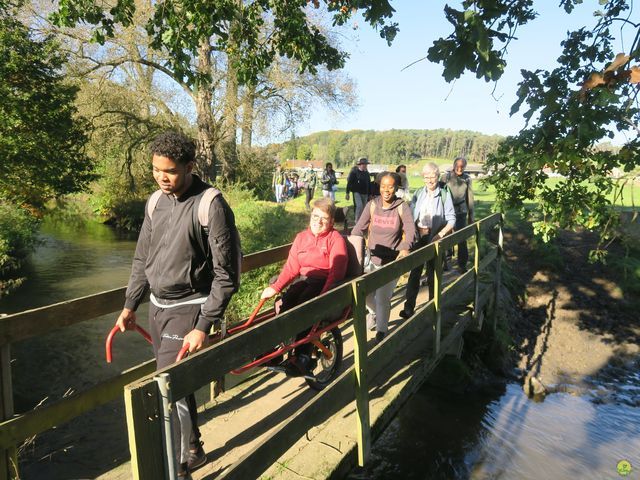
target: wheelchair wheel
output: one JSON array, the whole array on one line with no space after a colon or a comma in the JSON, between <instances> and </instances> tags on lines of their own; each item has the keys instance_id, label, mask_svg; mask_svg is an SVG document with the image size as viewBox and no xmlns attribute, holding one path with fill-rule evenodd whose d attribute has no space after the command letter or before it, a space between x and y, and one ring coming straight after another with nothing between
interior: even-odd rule
<instances>
[{"instance_id":1,"label":"wheelchair wheel","mask_svg":"<svg viewBox=\"0 0 640 480\"><path fill-rule=\"evenodd\" d=\"M314 379L304 378L309 387L315 390L321 390L334 380L337 376L341 365L343 354L343 344L340 329L336 327L322 334L320 338L321 343L331 352L332 356L329 359L317 346L313 345L312 355L312 360L314 367L312 371Z\"/></svg>"}]
</instances>

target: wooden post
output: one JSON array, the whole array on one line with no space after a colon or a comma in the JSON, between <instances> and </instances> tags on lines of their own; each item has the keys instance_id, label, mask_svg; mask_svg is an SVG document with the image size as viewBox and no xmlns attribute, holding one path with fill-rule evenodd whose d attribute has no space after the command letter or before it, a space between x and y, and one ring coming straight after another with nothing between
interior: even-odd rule
<instances>
[{"instance_id":1,"label":"wooden post","mask_svg":"<svg viewBox=\"0 0 640 480\"><path fill-rule=\"evenodd\" d=\"M443 268L444 250L441 246L439 240L435 245L435 252L434 285L433 289L434 293L435 320L434 325L434 343L433 352L434 358L437 357L440 351L441 329L441 296L443 280Z\"/></svg>"},{"instance_id":2,"label":"wooden post","mask_svg":"<svg viewBox=\"0 0 640 480\"><path fill-rule=\"evenodd\" d=\"M0 405L0 417L4 420L8 420L12 418L14 413L12 383L10 359L10 344L5 344L0 347L0 386L1 390ZM19 479L17 453L17 448L14 446L0 452L0 479Z\"/></svg>"},{"instance_id":3,"label":"wooden post","mask_svg":"<svg viewBox=\"0 0 640 480\"><path fill-rule=\"evenodd\" d=\"M362 467L369 458L371 447L371 438L369 412L369 404L367 370L367 352L366 305L366 292L360 280L352 282L353 290L353 321L355 341L354 348L355 395L356 399L358 455L358 465Z\"/></svg>"},{"instance_id":4,"label":"wooden post","mask_svg":"<svg viewBox=\"0 0 640 480\"><path fill-rule=\"evenodd\" d=\"M501 282L501 267L503 252L503 215L501 215L500 220L498 224L498 238L497 251L496 264L494 302L492 326L495 332L497 327L498 309L498 305L499 293Z\"/></svg>"},{"instance_id":5,"label":"wooden post","mask_svg":"<svg viewBox=\"0 0 640 480\"><path fill-rule=\"evenodd\" d=\"M157 381L148 381L143 384L131 385L125 388L125 402L127 423L131 460L132 478L136 480L155 480L167 478L165 470L162 427L161 402Z\"/></svg>"},{"instance_id":6,"label":"wooden post","mask_svg":"<svg viewBox=\"0 0 640 480\"><path fill-rule=\"evenodd\" d=\"M479 281L480 249L480 223L476 221L475 226L474 249L474 305L474 323L478 331L481 331L482 327L482 316L478 308L479 298Z\"/></svg>"}]
</instances>

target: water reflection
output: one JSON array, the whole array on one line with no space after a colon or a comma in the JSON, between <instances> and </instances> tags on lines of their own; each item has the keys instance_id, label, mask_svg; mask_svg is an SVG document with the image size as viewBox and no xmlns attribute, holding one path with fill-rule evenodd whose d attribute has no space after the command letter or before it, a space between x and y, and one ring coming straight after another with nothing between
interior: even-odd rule
<instances>
[{"instance_id":1,"label":"water reflection","mask_svg":"<svg viewBox=\"0 0 640 480\"><path fill-rule=\"evenodd\" d=\"M347 478L356 479L406 478L411 479L589 479L617 478L616 465L620 460L628 460L636 469L640 469L640 410L627 404L594 402L592 395L576 396L566 393L551 394L542 402L533 402L523 395L520 385L509 384L503 394L491 398L479 395L456 396L427 388L411 399L373 447L371 463L362 471L353 473Z\"/></svg>"},{"instance_id":2,"label":"water reflection","mask_svg":"<svg viewBox=\"0 0 640 480\"><path fill-rule=\"evenodd\" d=\"M61 222L44 220L39 238L39 245L26 264L22 274L27 278L23 285L10 295L0 299L0 313L11 313L46 305L126 285L135 244L135 236L119 233L106 226L93 222L75 224L73 228Z\"/></svg>"}]
</instances>

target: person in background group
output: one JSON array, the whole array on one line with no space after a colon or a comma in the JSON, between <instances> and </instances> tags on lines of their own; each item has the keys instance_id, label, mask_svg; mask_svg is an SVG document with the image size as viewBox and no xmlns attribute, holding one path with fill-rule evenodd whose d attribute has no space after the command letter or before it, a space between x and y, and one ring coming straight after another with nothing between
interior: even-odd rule
<instances>
[{"instance_id":1,"label":"person in background group","mask_svg":"<svg viewBox=\"0 0 640 480\"><path fill-rule=\"evenodd\" d=\"M317 175L310 161L307 167L304 172L302 179L306 195L305 200L305 206L307 211L311 211L310 202L314 197L317 180Z\"/></svg>"},{"instance_id":2,"label":"person in background group","mask_svg":"<svg viewBox=\"0 0 640 480\"><path fill-rule=\"evenodd\" d=\"M357 223L363 211L364 207L368 200L371 193L371 183L367 167L369 163L368 159L362 156L358 161L355 168L352 169L347 179L346 194L345 199L349 201L349 195L352 191L355 210L355 222Z\"/></svg>"},{"instance_id":3,"label":"person in background group","mask_svg":"<svg viewBox=\"0 0 640 480\"><path fill-rule=\"evenodd\" d=\"M335 202L335 189L338 182L336 178L336 175L331 163L327 163L323 172L321 178L323 197L328 198Z\"/></svg>"},{"instance_id":4,"label":"person in background group","mask_svg":"<svg viewBox=\"0 0 640 480\"><path fill-rule=\"evenodd\" d=\"M404 201L396 197L396 193L400 180L396 173L386 172L381 175L380 184L380 196L373 199L366 205L358 222L352 230L351 235L363 236L368 235L369 262L365 267L365 272L372 272L391 262L408 254L415 235L415 227L410 208ZM398 279L394 279L367 296L367 328L376 330L376 343L380 342L385 336L388 329L388 323L390 312L390 301Z\"/></svg>"},{"instance_id":5,"label":"person in background group","mask_svg":"<svg viewBox=\"0 0 640 480\"><path fill-rule=\"evenodd\" d=\"M289 178L290 180L290 184L289 188L290 192L290 198L295 198L298 196L300 189L301 188L299 184L301 183L299 177L298 173L292 172L294 173L291 173Z\"/></svg>"},{"instance_id":6,"label":"person in background group","mask_svg":"<svg viewBox=\"0 0 640 480\"><path fill-rule=\"evenodd\" d=\"M382 176L388 172L380 172L376 174L374 173L370 173L370 187L369 200L375 199L376 197L380 196L380 184Z\"/></svg>"},{"instance_id":7,"label":"person in background group","mask_svg":"<svg viewBox=\"0 0 640 480\"><path fill-rule=\"evenodd\" d=\"M455 222L454 231L458 231L474 221L474 200L470 176L465 171L467 164L465 157L458 157L454 160L452 171L447 173L444 180L451 194L456 217ZM466 272L468 259L468 249L466 240L457 244L458 252L458 267L461 273Z\"/></svg>"},{"instance_id":8,"label":"person in background group","mask_svg":"<svg viewBox=\"0 0 640 480\"><path fill-rule=\"evenodd\" d=\"M289 285L282 297L282 303L277 313L288 310L299 304L324 293L333 287L345 277L347 269L348 259L346 243L342 235L333 228L336 208L334 202L327 197L314 201L308 228L297 235L289 252L287 260L280 274L275 282L264 289L261 298L268 299L283 291ZM297 370L294 374L306 374L312 367L309 354L311 346L307 344L296 348L295 354L290 360ZM298 335L297 339L305 338L309 330L308 329Z\"/></svg>"},{"instance_id":9,"label":"person in background group","mask_svg":"<svg viewBox=\"0 0 640 480\"><path fill-rule=\"evenodd\" d=\"M223 314L232 296L238 289L240 276L240 245L233 212L220 193L214 197L209 207L207 228L208 235L204 235L197 214L201 199L210 187L192 172L195 164L195 144L181 133L167 131L157 136L150 145L152 156L153 176L161 191L154 209L148 201L142 226L137 243L123 309L116 322L121 331L136 329L136 310L150 289L149 323L157 369L161 369L175 362L177 355L184 345L189 344L190 353L199 350L205 345L212 325L224 326ZM174 439L179 478L190 478L189 472L205 463L207 459L199 438L195 397L190 395L176 402L172 420L176 426Z\"/></svg>"},{"instance_id":10,"label":"person in background group","mask_svg":"<svg viewBox=\"0 0 640 480\"><path fill-rule=\"evenodd\" d=\"M406 165L399 165L396 169L396 174L397 172L401 179L401 184L396 195L406 201L410 200L409 181L408 183L407 170Z\"/></svg>"},{"instance_id":11,"label":"person in background group","mask_svg":"<svg viewBox=\"0 0 640 480\"><path fill-rule=\"evenodd\" d=\"M279 163L276 167L273 177L272 184L275 194L276 202L280 204L283 200L282 197L285 186L286 180L286 176L282 169Z\"/></svg>"},{"instance_id":12,"label":"person in background group","mask_svg":"<svg viewBox=\"0 0 640 480\"><path fill-rule=\"evenodd\" d=\"M413 249L417 249L435 241L441 240L446 235L452 231L455 223L455 216L451 194L445 186L439 182L440 173L439 168L435 163L427 163L423 168L423 177L425 186L416 191L412 198L411 206L416 223L418 239ZM414 311L417 297L420 286L420 280L424 266L420 265L411 270L407 284L406 297L404 307L400 314L401 318L408 318L412 316ZM429 281L429 296L433 299L433 284L434 260L429 260L427 264L427 274Z\"/></svg>"}]
</instances>

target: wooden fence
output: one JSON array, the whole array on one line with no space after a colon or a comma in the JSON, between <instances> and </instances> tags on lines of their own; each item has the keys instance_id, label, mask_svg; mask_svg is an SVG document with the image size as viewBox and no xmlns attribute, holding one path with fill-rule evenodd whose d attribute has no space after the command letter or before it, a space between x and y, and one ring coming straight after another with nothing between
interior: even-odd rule
<instances>
[{"instance_id":1,"label":"wooden fence","mask_svg":"<svg viewBox=\"0 0 640 480\"><path fill-rule=\"evenodd\" d=\"M376 375L393 355L416 331L430 324L433 334L431 356L425 370L433 369L445 352L457 341L468 326L481 327L483 307L497 294L502 250L502 216L494 214L380 269L347 283L255 327L230 337L180 362L128 385L125 389L125 397L133 479L149 479L170 478L165 466L162 435L162 401L156 375L168 373L172 399L179 399L195 391L259 354L321 320L339 315L347 305L352 306L355 337L354 366L346 371L269 436L266 440L224 472L223 477L237 479L254 478L272 464L311 427L319 423L355 399L357 415L357 456L359 465L364 465L369 455L372 441L369 420L369 396L368 379ZM367 294L432 258L435 262L435 297L416 312L413 317L391 332L384 342L367 353L366 317L365 300ZM443 289L442 285L444 252L456 244L474 238L474 267ZM442 309L465 298L470 291L470 315L464 316L452 326L443 338ZM481 235L498 226L497 244L481 257ZM481 273L489 269L492 264L496 265L493 284L481 283Z\"/></svg>"},{"instance_id":2,"label":"wooden fence","mask_svg":"<svg viewBox=\"0 0 640 480\"><path fill-rule=\"evenodd\" d=\"M126 385L153 372L155 368L155 361L151 360L123 372L119 375L97 384L86 390L74 393L48 405L18 415L14 415L10 357L10 347L12 343L93 319L100 316L120 311L123 305L126 287L123 287L80 298L6 316L0 319L0 419L0 480L19 477L16 445L21 444L24 440L64 423L109 402L122 397L123 390ZM286 259L291 244L244 256L242 273Z\"/></svg>"}]
</instances>

